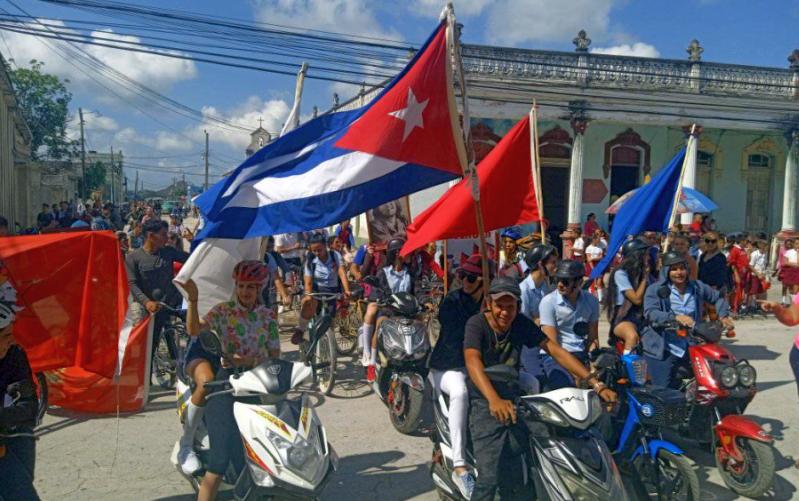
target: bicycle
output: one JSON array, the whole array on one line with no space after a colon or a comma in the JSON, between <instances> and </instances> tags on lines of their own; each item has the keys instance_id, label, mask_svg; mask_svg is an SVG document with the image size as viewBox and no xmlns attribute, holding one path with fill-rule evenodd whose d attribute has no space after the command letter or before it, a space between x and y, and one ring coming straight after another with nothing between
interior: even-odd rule
<instances>
[{"instance_id":1,"label":"bicycle","mask_svg":"<svg viewBox=\"0 0 799 501\"><path fill-rule=\"evenodd\" d=\"M160 333L154 333L156 337L153 342L156 347L153 353L153 358L151 366L151 370L158 385L165 389L169 389L174 386L177 374L176 369L188 346L189 338L185 325L186 315L186 310L173 308L162 302L158 302L161 308L169 313L169 319L163 326Z\"/></svg>"},{"instance_id":2,"label":"bicycle","mask_svg":"<svg viewBox=\"0 0 799 501\"><path fill-rule=\"evenodd\" d=\"M337 306L334 321L334 329L338 354L343 355L351 355L355 350L358 345L359 328L363 323L364 312L362 307L363 299L363 288L356 284L351 286L352 290L352 300L339 300Z\"/></svg>"},{"instance_id":3,"label":"bicycle","mask_svg":"<svg viewBox=\"0 0 799 501\"><path fill-rule=\"evenodd\" d=\"M318 384L321 391L326 395L331 395L336 379L337 347L335 335L333 331L334 312L331 303L342 300L345 295L338 293L305 293L319 301L320 306L309 324L309 340L300 344L300 356L302 360L309 363L314 369L314 382Z\"/></svg>"}]
</instances>

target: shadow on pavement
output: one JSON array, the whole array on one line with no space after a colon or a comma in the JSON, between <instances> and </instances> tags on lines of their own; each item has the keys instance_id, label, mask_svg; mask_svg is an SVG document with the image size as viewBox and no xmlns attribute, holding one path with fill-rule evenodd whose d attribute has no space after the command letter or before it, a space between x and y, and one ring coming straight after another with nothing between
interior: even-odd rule
<instances>
[{"instance_id":1,"label":"shadow on pavement","mask_svg":"<svg viewBox=\"0 0 799 501\"><path fill-rule=\"evenodd\" d=\"M782 386L786 384L795 384L795 380L787 380L783 381L775 381L763 382L757 381L757 389L759 393L761 393L774 388Z\"/></svg>"},{"instance_id":2,"label":"shadow on pavement","mask_svg":"<svg viewBox=\"0 0 799 501\"><path fill-rule=\"evenodd\" d=\"M730 349L737 359L760 360L775 360L782 354L777 352L773 351L762 345L744 345L736 343L734 344L731 343L729 347Z\"/></svg>"},{"instance_id":3,"label":"shadow on pavement","mask_svg":"<svg viewBox=\"0 0 799 501\"><path fill-rule=\"evenodd\" d=\"M427 464L402 466L392 464L405 457L404 453L397 451L386 451L348 456L341 459L340 468L334 475L322 495L325 500L350 501L354 498L359 499L378 499L385 501L404 500L430 491L433 487Z\"/></svg>"}]
</instances>

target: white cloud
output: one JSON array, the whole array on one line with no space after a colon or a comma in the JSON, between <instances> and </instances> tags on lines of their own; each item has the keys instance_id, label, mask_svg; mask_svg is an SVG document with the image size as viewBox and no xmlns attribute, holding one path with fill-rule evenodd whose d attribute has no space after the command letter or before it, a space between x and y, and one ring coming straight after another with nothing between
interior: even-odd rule
<instances>
[{"instance_id":1,"label":"white cloud","mask_svg":"<svg viewBox=\"0 0 799 501\"><path fill-rule=\"evenodd\" d=\"M156 134L154 147L159 151L170 152L179 152L190 151L194 148L192 141L185 137L174 133L164 131L160 131Z\"/></svg>"},{"instance_id":2,"label":"white cloud","mask_svg":"<svg viewBox=\"0 0 799 501\"><path fill-rule=\"evenodd\" d=\"M578 0L554 2L550 0L497 0L491 4L488 14L486 38L493 43L514 45L525 42L538 41L556 42L569 41L582 29L586 30L589 37L601 37L607 33L610 22L610 12L615 0Z\"/></svg>"},{"instance_id":3,"label":"white cloud","mask_svg":"<svg viewBox=\"0 0 799 501\"><path fill-rule=\"evenodd\" d=\"M259 119L263 120L262 127L271 133L278 134L290 110L290 106L285 100L277 99L263 100L256 96L251 96L228 112L223 112L212 106L205 106L201 109L204 115L222 118L237 125L244 127L249 131L255 130L259 125ZM204 140L204 129L208 130L211 141L225 144L239 151L243 151L250 142L249 132L220 127L212 121L207 121L190 129L186 134L198 141Z\"/></svg>"},{"instance_id":4,"label":"white cloud","mask_svg":"<svg viewBox=\"0 0 799 501\"><path fill-rule=\"evenodd\" d=\"M631 44L624 44L608 47L598 47L590 50L591 53L616 55L652 58L657 58L661 55L655 46L646 43L638 42Z\"/></svg>"},{"instance_id":5,"label":"white cloud","mask_svg":"<svg viewBox=\"0 0 799 501\"><path fill-rule=\"evenodd\" d=\"M163 57L158 55L124 51L107 47L76 44L75 45L112 68L137 81L155 89L164 90L177 82L193 78L198 74L195 64L191 61ZM18 33L6 32L4 36L10 53L19 65L24 65L34 58L45 63L44 70L79 84L89 84L92 80L84 67L72 59L66 60L50 47L57 46L63 48L59 51L64 52L65 43L54 39L42 39ZM137 37L119 35L108 30L92 32L92 36L101 36L125 41L136 42L141 40ZM90 74L120 93L126 93L124 88L92 73ZM62 31L72 31L63 29L66 25L60 21L51 21L47 23L54 27L62 27ZM41 28L41 25L30 23L34 27Z\"/></svg>"},{"instance_id":6,"label":"white cloud","mask_svg":"<svg viewBox=\"0 0 799 501\"><path fill-rule=\"evenodd\" d=\"M457 17L464 16L471 16L479 14L489 5L491 4L491 0L458 0L455 5L455 13ZM413 0L412 7L418 13L427 17L439 16L445 3L440 0Z\"/></svg>"},{"instance_id":7,"label":"white cloud","mask_svg":"<svg viewBox=\"0 0 799 501\"><path fill-rule=\"evenodd\" d=\"M380 26L373 8L376 3L368 0L255 0L255 14L258 21L301 28L313 29L364 36L371 36L395 39L400 39L401 35L393 30L387 30Z\"/></svg>"}]
</instances>

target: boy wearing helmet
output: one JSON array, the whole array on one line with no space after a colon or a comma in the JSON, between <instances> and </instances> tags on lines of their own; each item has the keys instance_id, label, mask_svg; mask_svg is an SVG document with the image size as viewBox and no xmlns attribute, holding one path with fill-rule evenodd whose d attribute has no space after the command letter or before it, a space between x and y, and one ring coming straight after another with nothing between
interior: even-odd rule
<instances>
[{"instance_id":1,"label":"boy wearing helmet","mask_svg":"<svg viewBox=\"0 0 799 501\"><path fill-rule=\"evenodd\" d=\"M200 321L197 308L198 292L196 284L191 280L183 285L188 295L187 330L192 337L185 358L185 370L197 385L188 404L178 458L185 474L192 474L202 466L193 449L194 435L204 416L208 430L211 451L206 473L197 499L214 499L229 461L233 462L238 471L244 460L233 414L233 399L227 394L213 399L205 406L205 383L228 376L227 369L231 367L251 368L265 361L267 357L276 358L280 356L280 344L278 327L273 310L262 304L262 290L269 277L270 271L260 260L240 261L234 269L235 292L232 300L215 305ZM203 329L211 329L219 336L223 350L223 361L203 349L197 337Z\"/></svg>"},{"instance_id":2,"label":"boy wearing helmet","mask_svg":"<svg viewBox=\"0 0 799 501\"><path fill-rule=\"evenodd\" d=\"M508 228L501 233L501 237L503 248L503 258L500 262L500 266L497 275L502 276L510 277L520 281L524 278L526 270L526 266L523 259L523 255L519 250L517 241L521 239L520 233L514 228Z\"/></svg>"}]
</instances>

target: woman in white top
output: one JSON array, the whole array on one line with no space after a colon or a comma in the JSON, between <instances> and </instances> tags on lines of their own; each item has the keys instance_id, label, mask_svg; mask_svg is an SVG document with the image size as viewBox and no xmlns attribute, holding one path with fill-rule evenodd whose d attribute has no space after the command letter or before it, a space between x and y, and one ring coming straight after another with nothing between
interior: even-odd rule
<instances>
[{"instance_id":1,"label":"woman in white top","mask_svg":"<svg viewBox=\"0 0 799 501\"><path fill-rule=\"evenodd\" d=\"M591 242L585 250L586 269L589 274L594 267L602 260L605 252L601 245L601 229L592 236ZM599 302L602 303L604 299L604 282L602 276L594 280L590 288L591 292L595 294Z\"/></svg>"}]
</instances>

